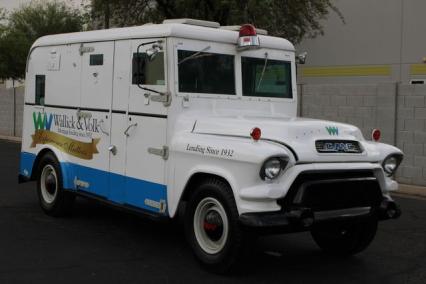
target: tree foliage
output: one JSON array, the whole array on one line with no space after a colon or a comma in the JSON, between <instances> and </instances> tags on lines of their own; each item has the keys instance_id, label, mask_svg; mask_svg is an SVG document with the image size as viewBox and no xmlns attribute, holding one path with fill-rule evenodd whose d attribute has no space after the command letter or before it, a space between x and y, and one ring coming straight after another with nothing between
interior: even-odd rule
<instances>
[{"instance_id":1,"label":"tree foliage","mask_svg":"<svg viewBox=\"0 0 426 284\"><path fill-rule=\"evenodd\" d=\"M141 24L148 22L160 23L163 19L178 18L193 18L216 21L223 25L237 25L245 23L251 23L260 28L267 29L271 35L287 38L297 44L304 37L314 37L324 32L320 21L327 17L330 11L336 12L343 21L343 17L334 5L332 0L91 0L92 15L95 20L103 19L113 26L125 26Z\"/></svg>"},{"instance_id":2,"label":"tree foliage","mask_svg":"<svg viewBox=\"0 0 426 284\"><path fill-rule=\"evenodd\" d=\"M25 74L25 68L27 55L33 42L39 37L51 34L63 33L79 31L82 29L82 18L79 11L68 7L65 3L53 1L54 2L32 2L28 5L22 6L8 15L2 14L6 21L6 24L0 24L0 78L10 78L14 79L23 78Z\"/></svg>"},{"instance_id":3,"label":"tree foliage","mask_svg":"<svg viewBox=\"0 0 426 284\"><path fill-rule=\"evenodd\" d=\"M91 0L90 4L86 6L87 13L91 16L86 20L88 23L90 28L96 29L101 28L109 28L110 26L119 27L129 26L143 24L151 20L147 15L151 13L153 9L153 1L149 0Z\"/></svg>"},{"instance_id":4,"label":"tree foliage","mask_svg":"<svg viewBox=\"0 0 426 284\"><path fill-rule=\"evenodd\" d=\"M5 9L0 7L0 29L3 29L5 25L6 19L6 11Z\"/></svg>"}]
</instances>

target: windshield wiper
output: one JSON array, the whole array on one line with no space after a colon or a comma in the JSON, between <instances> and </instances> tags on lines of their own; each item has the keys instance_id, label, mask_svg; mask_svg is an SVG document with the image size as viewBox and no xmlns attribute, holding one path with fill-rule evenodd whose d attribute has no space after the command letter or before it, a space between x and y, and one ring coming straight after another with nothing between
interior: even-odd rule
<instances>
[{"instance_id":1,"label":"windshield wiper","mask_svg":"<svg viewBox=\"0 0 426 284\"><path fill-rule=\"evenodd\" d=\"M268 58L268 54L269 53L265 52L265 60L263 68L258 84L256 88L256 92L258 91L263 79L263 77L265 73L267 65Z\"/></svg>"},{"instance_id":2,"label":"windshield wiper","mask_svg":"<svg viewBox=\"0 0 426 284\"><path fill-rule=\"evenodd\" d=\"M208 46L203 49L191 55L184 58L180 61L179 60L178 65L188 60L189 60L199 57L197 56L201 54L201 53L206 51L212 47Z\"/></svg>"}]
</instances>

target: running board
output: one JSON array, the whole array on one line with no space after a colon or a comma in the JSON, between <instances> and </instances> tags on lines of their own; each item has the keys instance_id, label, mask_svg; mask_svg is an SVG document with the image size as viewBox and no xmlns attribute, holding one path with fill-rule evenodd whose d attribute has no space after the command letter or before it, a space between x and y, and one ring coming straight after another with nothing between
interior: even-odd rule
<instances>
[{"instance_id":1,"label":"running board","mask_svg":"<svg viewBox=\"0 0 426 284\"><path fill-rule=\"evenodd\" d=\"M66 189L66 191L74 193L78 196L86 198L97 201L110 207L118 210L124 212L129 213L145 218L152 220L159 221L166 221L172 219L164 213L156 213L127 204L119 204L115 202L109 200L102 196L78 190L72 190Z\"/></svg>"}]
</instances>

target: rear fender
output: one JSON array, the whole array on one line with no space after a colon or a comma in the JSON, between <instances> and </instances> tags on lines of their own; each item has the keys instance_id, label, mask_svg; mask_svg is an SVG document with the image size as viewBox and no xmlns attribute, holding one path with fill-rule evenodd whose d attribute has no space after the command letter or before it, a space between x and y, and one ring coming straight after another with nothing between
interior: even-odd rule
<instances>
[{"instance_id":1,"label":"rear fender","mask_svg":"<svg viewBox=\"0 0 426 284\"><path fill-rule=\"evenodd\" d=\"M74 183L73 178L75 175L74 169L69 162L66 155L64 154L56 148L50 145L44 145L44 147L40 149L35 159L32 167L32 171L30 174L33 180L36 178L36 173L38 165L43 155L48 152L52 152L55 156L60 164L62 175L63 183L63 187L69 189L74 189Z\"/></svg>"}]
</instances>

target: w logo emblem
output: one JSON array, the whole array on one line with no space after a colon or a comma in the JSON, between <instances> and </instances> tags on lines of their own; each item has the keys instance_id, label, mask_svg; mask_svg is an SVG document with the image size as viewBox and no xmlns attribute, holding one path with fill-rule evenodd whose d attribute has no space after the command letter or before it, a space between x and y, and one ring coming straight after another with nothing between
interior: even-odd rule
<instances>
[{"instance_id":1,"label":"w logo emblem","mask_svg":"<svg viewBox=\"0 0 426 284\"><path fill-rule=\"evenodd\" d=\"M328 133L333 136L334 135L338 136L339 134L338 127L334 127L330 126L329 127L325 127Z\"/></svg>"},{"instance_id":2,"label":"w logo emblem","mask_svg":"<svg viewBox=\"0 0 426 284\"><path fill-rule=\"evenodd\" d=\"M35 114L37 113L33 112L33 118L34 126L35 130L50 130L52 123L52 115L51 113L48 117L46 113L41 113Z\"/></svg>"}]
</instances>

